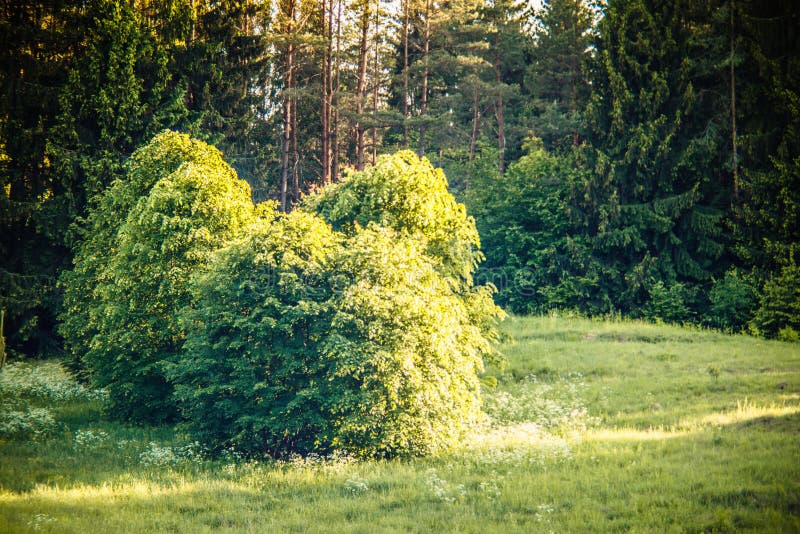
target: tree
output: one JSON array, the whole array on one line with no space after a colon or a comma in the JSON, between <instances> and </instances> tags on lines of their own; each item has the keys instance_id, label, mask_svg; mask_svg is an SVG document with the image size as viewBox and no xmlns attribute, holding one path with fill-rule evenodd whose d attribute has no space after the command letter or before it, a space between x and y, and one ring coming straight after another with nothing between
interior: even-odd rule
<instances>
[{"instance_id":1,"label":"tree","mask_svg":"<svg viewBox=\"0 0 800 534\"><path fill-rule=\"evenodd\" d=\"M618 308L630 313L646 302L649 281L681 282L690 287L705 283L722 267L718 261L725 247L720 226L725 207L716 182L712 180L717 161L714 142L708 142L706 108L702 72L698 72L698 58L705 52L693 34L708 17L708 6L689 3L659 3L642 0L634 2L610 2L600 24L592 80L593 92L588 112L590 119L589 141L601 152L595 156L595 173L577 198L587 218L587 227L594 242L594 255L613 268L604 284Z\"/></svg>"},{"instance_id":2,"label":"tree","mask_svg":"<svg viewBox=\"0 0 800 534\"><path fill-rule=\"evenodd\" d=\"M732 7L736 18L738 70L736 101L736 114L740 146L740 201L737 206L735 222L743 237L742 248L738 251L741 261L777 278L782 270L796 263L800 250L800 156L800 41L796 30L796 23L800 14L796 3L774 1L770 2L735 2Z\"/></svg>"},{"instance_id":3,"label":"tree","mask_svg":"<svg viewBox=\"0 0 800 534\"><path fill-rule=\"evenodd\" d=\"M470 241L475 227L445 190L443 177L409 151L379 160L375 167L353 175L347 181L324 188L308 204L332 217L344 217L335 231L321 216L300 209L258 222L245 237L216 252L205 275L194 279L195 306L184 308L184 323L190 328L183 352L168 373L190 427L215 447L231 446L251 454L327 453L338 449L364 458L418 455L449 448L480 417L479 374L485 358L493 357L494 321L499 314L488 289L475 287L459 273L472 272L477 243ZM450 230L449 251L468 250L460 265L443 265L443 260L456 258L442 250L442 230ZM353 183L368 198L363 206L352 206ZM445 217L422 220L419 215L438 208ZM387 204L378 200L390 189L398 195ZM355 207L356 221L335 210Z\"/></svg>"},{"instance_id":4,"label":"tree","mask_svg":"<svg viewBox=\"0 0 800 534\"><path fill-rule=\"evenodd\" d=\"M69 206L59 192L59 179L45 155L48 133L55 123L59 110L59 91L65 82L74 47L79 39L80 13L76 6L57 0L23 2L5 0L0 3L0 307L7 311L5 324L9 354L22 353L33 356L57 350L57 340L53 334L53 309L57 301L54 281L69 258L64 236L69 221L65 221Z\"/></svg>"},{"instance_id":5,"label":"tree","mask_svg":"<svg viewBox=\"0 0 800 534\"><path fill-rule=\"evenodd\" d=\"M191 24L185 47L176 51L170 70L180 81L186 91L186 104L192 113L193 123L181 130L215 145L226 155L226 159L241 178L246 180L253 188L265 189L275 184L269 177L272 162L278 159L277 138L268 121L271 97L269 77L273 62L273 55L264 36L273 23L270 3L258 0L171 0L150 2L158 9L169 12L172 3L172 10L180 12L188 7L192 11ZM166 17L160 16L159 26L164 26Z\"/></svg>"},{"instance_id":6,"label":"tree","mask_svg":"<svg viewBox=\"0 0 800 534\"><path fill-rule=\"evenodd\" d=\"M506 108L509 98L517 92L519 86L513 81L520 76L523 45L524 41L522 37L520 18L520 7L512 0L495 0L482 8L482 12L487 28L486 34L490 43L491 61L494 73L495 113L497 128L498 168L501 173L505 171L507 136Z\"/></svg>"},{"instance_id":7,"label":"tree","mask_svg":"<svg viewBox=\"0 0 800 534\"><path fill-rule=\"evenodd\" d=\"M189 280L197 270L204 267L213 251L234 238L253 222L255 215L248 185L237 178L234 170L224 162L216 149L182 135L165 132L131 157L126 181L118 181L105 193L97 207L90 215L90 231L75 260L75 269L64 277L65 300L62 333L95 384L108 390L113 414L124 419L156 422L169 420L176 414L170 386L164 378L164 363L175 357L182 344L183 329L176 319L177 311L190 303Z\"/></svg>"},{"instance_id":8,"label":"tree","mask_svg":"<svg viewBox=\"0 0 800 534\"><path fill-rule=\"evenodd\" d=\"M69 218L85 215L87 204L114 180L121 177L123 160L136 148L165 128L186 124L189 115L184 103L184 92L177 80L168 70L173 53L169 43L162 41L149 24L142 20L130 4L110 1L91 3L85 15L90 22L70 70L68 80L59 97L60 109L56 124L48 134L47 156L51 159L61 182L61 191L70 206ZM179 12L179 16L188 18L189 14ZM167 19L166 24L182 22Z\"/></svg>"},{"instance_id":9,"label":"tree","mask_svg":"<svg viewBox=\"0 0 800 534\"><path fill-rule=\"evenodd\" d=\"M535 115L532 122L536 135L544 140L548 148L558 148L570 144L577 146L580 142L584 127L583 110L588 102L590 86L585 71L585 64L589 58L593 24L593 13L583 0L551 0L543 3L542 7L535 12L536 40L531 52L530 62L527 67L525 85L532 98L532 105Z\"/></svg>"}]
</instances>

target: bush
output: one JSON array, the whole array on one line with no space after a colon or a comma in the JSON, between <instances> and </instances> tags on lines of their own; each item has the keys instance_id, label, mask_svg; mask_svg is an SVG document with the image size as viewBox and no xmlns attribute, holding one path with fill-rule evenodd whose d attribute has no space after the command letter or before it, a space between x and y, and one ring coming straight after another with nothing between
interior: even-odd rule
<instances>
[{"instance_id":1,"label":"bush","mask_svg":"<svg viewBox=\"0 0 800 534\"><path fill-rule=\"evenodd\" d=\"M59 430L60 426L47 408L37 408L24 405L17 407L10 407L4 406L0 411L0 439L15 440L29 440L34 441L49 437Z\"/></svg>"},{"instance_id":2,"label":"bush","mask_svg":"<svg viewBox=\"0 0 800 534\"><path fill-rule=\"evenodd\" d=\"M490 340L482 323L496 313L487 289L473 293L466 299L452 291L447 280L437 273L435 260L424 254L424 248L411 238L399 236L392 230L372 225L351 238L333 262L334 272L345 279L348 285L334 297L336 311L322 353L332 364L329 379L334 394L329 400L328 409L334 424L331 445L358 456L420 455L452 447L479 417L481 405L478 374L483 368L483 357L491 354Z\"/></svg>"},{"instance_id":3,"label":"bush","mask_svg":"<svg viewBox=\"0 0 800 534\"><path fill-rule=\"evenodd\" d=\"M734 268L726 272L724 278L714 281L709 294L710 307L707 316L707 321L711 326L728 331L742 331L753 317L758 303L757 285L752 276L741 272Z\"/></svg>"},{"instance_id":4,"label":"bush","mask_svg":"<svg viewBox=\"0 0 800 534\"><path fill-rule=\"evenodd\" d=\"M75 355L87 369L94 384L107 390L112 414L125 419L155 422L167 421L176 414L171 387L163 375L163 364L176 356L183 343L184 333L176 318L177 311L190 303L189 280L195 272L204 267L214 250L238 236L256 218L249 188L222 159L217 149L187 137L167 132L136 153L129 164L129 183L116 182L109 190L89 217L94 222L76 261L76 270L64 278L67 305L62 330ZM88 347L81 336L91 336ZM104 221L117 230L110 232Z\"/></svg>"},{"instance_id":5,"label":"bush","mask_svg":"<svg viewBox=\"0 0 800 534\"><path fill-rule=\"evenodd\" d=\"M200 141L195 140L186 135L168 131L155 136L149 144L136 150L125 164L125 180L115 180L105 192L92 200L90 210L85 220L79 222L76 232L81 239L76 249L72 270L64 271L58 283L63 291L63 302L59 317L59 330L69 354L67 364L74 371L78 372L81 378L86 378L86 356L93 340L98 333L97 327L103 319L96 314L102 310L102 299L96 290L99 283L108 284L114 282L109 277L108 266L118 247L117 233L126 220L128 214L141 199L147 196L156 183L174 172L182 165L190 162L214 168L227 168L219 151Z\"/></svg>"},{"instance_id":6,"label":"bush","mask_svg":"<svg viewBox=\"0 0 800 534\"><path fill-rule=\"evenodd\" d=\"M651 321L671 323L680 323L689 320L690 316L690 310L686 304L687 296L687 291L684 285L678 282L672 283L667 287L662 280L655 280L650 283L648 289L649 298L642 310L642 317Z\"/></svg>"},{"instance_id":7,"label":"bush","mask_svg":"<svg viewBox=\"0 0 800 534\"><path fill-rule=\"evenodd\" d=\"M197 309L185 309L184 318L188 333L182 356L169 371L182 412L198 439L218 448L229 447L252 453L309 452L330 441L330 423L322 407L327 395L326 362L319 347L329 330L333 306L328 264L338 245L337 237L324 222L309 214L296 211L271 222L263 220L243 239L218 252L204 275L193 283Z\"/></svg>"},{"instance_id":8,"label":"bush","mask_svg":"<svg viewBox=\"0 0 800 534\"><path fill-rule=\"evenodd\" d=\"M751 328L765 336L773 338L783 332L782 336L788 339L793 339L792 331L800 331L800 266L793 264L783 267L781 272L767 281L764 286L759 308L751 322Z\"/></svg>"},{"instance_id":9,"label":"bush","mask_svg":"<svg viewBox=\"0 0 800 534\"><path fill-rule=\"evenodd\" d=\"M13 362L4 366L0 372L0 396L6 396L18 399L23 398L61 402L59 403L84 400L101 400L105 397L102 391L88 389L74 380L61 364L53 361L32 364L21 362Z\"/></svg>"},{"instance_id":10,"label":"bush","mask_svg":"<svg viewBox=\"0 0 800 534\"><path fill-rule=\"evenodd\" d=\"M398 234L416 239L423 243L425 253L437 261L437 270L455 282L472 286L472 274L483 257L480 251L480 241L473 219L467 215L465 205L457 203L447 189L447 180L442 170L434 168L426 158L419 159L412 151L402 151L393 155L379 158L375 166L352 174L343 182L328 187L306 199L305 206L331 224L335 230L351 234L359 228L364 228L371 222L383 227L394 229Z\"/></svg>"},{"instance_id":11,"label":"bush","mask_svg":"<svg viewBox=\"0 0 800 534\"><path fill-rule=\"evenodd\" d=\"M422 454L451 446L480 415L478 374L486 357L492 357L493 325L500 312L493 304L489 288L472 287L471 274L479 254L473 222L446 191L443 175L407 152L380 159L376 168L351 176L349 181L322 191L307 204L333 219L341 232L333 230L322 218L301 210L256 224L246 237L217 252L206 274L194 280L195 307L184 309L183 322L189 332L181 357L168 371L189 426L212 446L235 448L253 454L327 453L337 449L365 458ZM354 205L355 215L349 219L344 209ZM413 216L402 211L406 201ZM386 188L389 180L397 189Z\"/></svg>"}]
</instances>

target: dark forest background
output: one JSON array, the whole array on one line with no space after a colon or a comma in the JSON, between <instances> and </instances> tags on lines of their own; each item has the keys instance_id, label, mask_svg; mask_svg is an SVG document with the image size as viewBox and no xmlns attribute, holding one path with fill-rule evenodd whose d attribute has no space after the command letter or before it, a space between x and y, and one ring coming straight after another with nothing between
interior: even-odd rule
<instances>
[{"instance_id":1,"label":"dark forest background","mask_svg":"<svg viewBox=\"0 0 800 534\"><path fill-rule=\"evenodd\" d=\"M478 278L498 286L497 302L516 313L541 313L556 309L591 315L617 314L669 322L685 322L797 341L800 323L800 5L791 0L624 0L596 4L577 0L555 0L533 7L508 0L352 0L163 0L0 0L0 307L6 310L5 334L13 354L52 354L61 348L55 320L61 305L60 274L68 268L86 230L84 218L104 189L123 176L126 157L165 128L180 131L216 145L252 189L255 201L274 199L287 212L308 192L376 161L377 155L409 148L445 170L452 190L476 219L486 258Z\"/></svg>"}]
</instances>

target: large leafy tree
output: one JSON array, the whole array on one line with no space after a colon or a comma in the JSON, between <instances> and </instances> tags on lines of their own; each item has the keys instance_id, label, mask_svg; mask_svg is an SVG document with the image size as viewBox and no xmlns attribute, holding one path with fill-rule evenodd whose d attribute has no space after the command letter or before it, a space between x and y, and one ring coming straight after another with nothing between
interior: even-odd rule
<instances>
[{"instance_id":1,"label":"large leafy tree","mask_svg":"<svg viewBox=\"0 0 800 534\"><path fill-rule=\"evenodd\" d=\"M480 416L479 370L493 353L494 319L500 314L486 288L475 288L468 277L478 252L473 223L443 188L443 175L409 151L380 158L376 167L354 175L344 184L327 188L310 204L326 217L338 219L334 231L322 217L300 209L277 217L264 218L242 239L217 252L204 275L194 279L195 305L182 311L189 331L182 355L168 371L189 426L215 446L232 446L249 453L287 454L342 450L364 457L422 454L450 447Z\"/></svg>"},{"instance_id":2,"label":"large leafy tree","mask_svg":"<svg viewBox=\"0 0 800 534\"><path fill-rule=\"evenodd\" d=\"M115 182L89 216L92 226L75 260L75 270L64 274L65 305L62 333L72 349L76 361L84 366L93 382L109 391L113 413L121 418L144 421L165 421L176 415L170 387L164 377L164 363L176 356L182 345L184 332L176 317L178 311L190 303L189 281L194 272L205 265L213 251L239 235L255 218L250 189L223 160L216 149L182 135L165 132L131 157L126 179Z\"/></svg>"}]
</instances>

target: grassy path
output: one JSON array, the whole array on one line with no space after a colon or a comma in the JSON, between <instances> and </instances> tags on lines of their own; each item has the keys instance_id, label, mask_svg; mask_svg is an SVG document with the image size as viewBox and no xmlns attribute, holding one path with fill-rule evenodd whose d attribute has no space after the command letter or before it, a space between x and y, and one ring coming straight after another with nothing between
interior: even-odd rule
<instances>
[{"instance_id":1,"label":"grassy path","mask_svg":"<svg viewBox=\"0 0 800 534\"><path fill-rule=\"evenodd\" d=\"M541 317L512 318L505 322L507 367L487 370L499 383L486 394L487 427L477 430L463 448L446 455L405 462L363 462L305 459L279 463L205 458L198 447L170 428L131 427L104 420L95 396L70 384L54 364L17 369L0 377L0 397L5 415L0 428L10 433L10 411L31 419L30 428L15 427L22 439L0 441L0 532L560 532L800 532L800 345L645 323Z\"/></svg>"}]
</instances>

